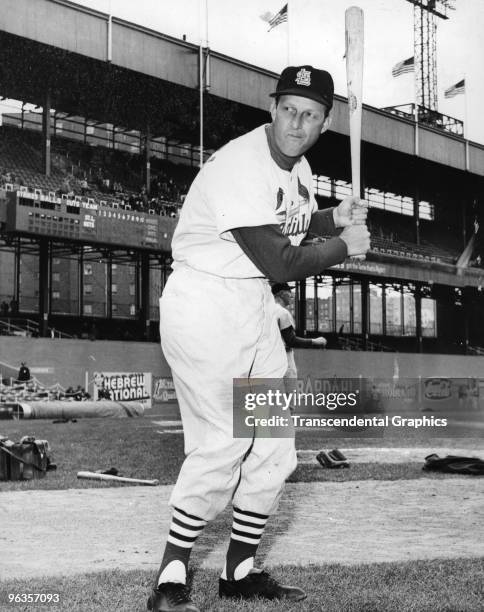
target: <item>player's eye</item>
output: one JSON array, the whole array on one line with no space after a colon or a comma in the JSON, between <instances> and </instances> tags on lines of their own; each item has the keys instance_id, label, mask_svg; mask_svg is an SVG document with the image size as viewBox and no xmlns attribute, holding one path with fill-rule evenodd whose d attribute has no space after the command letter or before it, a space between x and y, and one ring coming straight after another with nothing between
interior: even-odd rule
<instances>
[{"instance_id":1,"label":"player's eye","mask_svg":"<svg viewBox=\"0 0 484 612\"><path fill-rule=\"evenodd\" d=\"M311 111L306 111L305 114L305 118L312 121L316 121L319 119L319 115L318 114Z\"/></svg>"}]
</instances>

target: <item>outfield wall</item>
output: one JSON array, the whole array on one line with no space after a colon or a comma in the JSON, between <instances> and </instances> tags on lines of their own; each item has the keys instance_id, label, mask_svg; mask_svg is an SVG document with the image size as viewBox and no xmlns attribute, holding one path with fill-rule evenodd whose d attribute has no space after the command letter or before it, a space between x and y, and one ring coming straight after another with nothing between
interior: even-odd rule
<instances>
[{"instance_id":1,"label":"outfield wall","mask_svg":"<svg viewBox=\"0 0 484 612\"><path fill-rule=\"evenodd\" d=\"M25 361L35 376L45 385L49 386L58 382L65 387L72 385L85 385L87 371L90 382L95 372L152 372L153 378L170 376L170 371L159 345L153 343L30 338L0 337L0 371L3 377L16 377L21 361ZM484 378L484 357L428 354L393 353L300 349L295 352L300 377L391 377L443 377L462 378L467 377Z\"/></svg>"}]
</instances>

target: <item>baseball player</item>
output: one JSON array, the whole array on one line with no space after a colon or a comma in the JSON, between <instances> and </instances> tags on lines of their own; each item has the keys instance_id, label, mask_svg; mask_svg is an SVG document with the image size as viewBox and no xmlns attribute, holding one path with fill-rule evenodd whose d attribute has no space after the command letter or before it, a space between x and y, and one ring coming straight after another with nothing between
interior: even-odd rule
<instances>
[{"instance_id":1,"label":"baseball player","mask_svg":"<svg viewBox=\"0 0 484 612\"><path fill-rule=\"evenodd\" d=\"M306 338L298 337L295 332L295 324L294 319L288 307L292 304L293 298L290 285L286 283L275 283L272 287L272 292L274 296L276 304L276 315L279 327L286 350L288 365L284 378L286 380L297 379L297 369L294 356L294 348L326 348L327 342L323 335L315 338Z\"/></svg>"},{"instance_id":2,"label":"baseball player","mask_svg":"<svg viewBox=\"0 0 484 612\"><path fill-rule=\"evenodd\" d=\"M263 438L255 430L253 440L233 437L233 378L282 378L287 368L287 357L276 320L275 303L268 280L285 282L319 274L327 267L343 262L347 256L367 253L370 245L366 221L367 208L356 198L346 198L335 208L319 211L313 193L311 168L303 155L329 127L334 89L331 74L308 65L285 68L279 79L270 109L272 121L226 144L208 160L193 182L184 203L172 243L173 269L160 300L160 330L162 349L171 368L183 424L186 457L169 501L173 512L168 538L155 584L148 601L148 609L158 612L198 612L186 585L189 554L203 528L231 502L233 507L233 525L225 562L219 582L219 596L230 598L285 598L296 601L307 597L300 588L281 584L267 573L254 567L255 554L269 516L275 512L285 481L297 465L294 438ZM324 243L299 246L307 234L333 236Z\"/></svg>"}]
</instances>

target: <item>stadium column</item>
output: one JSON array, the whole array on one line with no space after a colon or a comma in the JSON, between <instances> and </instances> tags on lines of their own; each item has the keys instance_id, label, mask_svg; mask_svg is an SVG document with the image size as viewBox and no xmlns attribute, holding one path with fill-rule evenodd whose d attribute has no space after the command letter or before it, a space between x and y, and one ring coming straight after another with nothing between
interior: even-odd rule
<instances>
[{"instance_id":1,"label":"stadium column","mask_svg":"<svg viewBox=\"0 0 484 612\"><path fill-rule=\"evenodd\" d=\"M113 282L112 269L112 255L110 251L109 253L105 254L105 261L106 285L106 302L105 307L106 311L106 318L112 319L113 308L112 307L113 302L112 298L113 294L112 289Z\"/></svg>"},{"instance_id":2,"label":"stadium column","mask_svg":"<svg viewBox=\"0 0 484 612\"><path fill-rule=\"evenodd\" d=\"M151 168L150 164L151 150L151 143L150 128L148 124L146 128L145 141L145 165L146 169L145 174L145 182L147 194L150 195L151 179Z\"/></svg>"},{"instance_id":3,"label":"stadium column","mask_svg":"<svg viewBox=\"0 0 484 612\"><path fill-rule=\"evenodd\" d=\"M416 285L414 292L415 306L416 335L416 349L418 353L423 353L422 334L422 314L421 310L422 300L422 290L420 285Z\"/></svg>"},{"instance_id":4,"label":"stadium column","mask_svg":"<svg viewBox=\"0 0 484 612\"><path fill-rule=\"evenodd\" d=\"M419 204L420 198L418 182L415 185L415 189L413 201L413 212L415 227L415 242L418 246L420 243L420 229L419 208Z\"/></svg>"},{"instance_id":5,"label":"stadium column","mask_svg":"<svg viewBox=\"0 0 484 612\"><path fill-rule=\"evenodd\" d=\"M368 332L369 322L369 282L368 278L361 278L361 319L362 331L362 348L366 351L368 347L368 340L369 336Z\"/></svg>"},{"instance_id":6,"label":"stadium column","mask_svg":"<svg viewBox=\"0 0 484 612\"><path fill-rule=\"evenodd\" d=\"M296 283L296 320L297 332L302 335L306 330L306 280L303 280Z\"/></svg>"},{"instance_id":7,"label":"stadium column","mask_svg":"<svg viewBox=\"0 0 484 612\"><path fill-rule=\"evenodd\" d=\"M470 336L470 331L472 315L472 311L476 292L474 287L464 287L462 291L462 302L463 324L463 341L465 352L465 354L469 354L469 346L471 345Z\"/></svg>"},{"instance_id":8,"label":"stadium column","mask_svg":"<svg viewBox=\"0 0 484 612\"><path fill-rule=\"evenodd\" d=\"M41 238L39 241L39 288L38 292L39 298L39 333L41 337L48 337L48 321L50 301L50 277L49 266L50 260L49 243L47 238Z\"/></svg>"},{"instance_id":9,"label":"stadium column","mask_svg":"<svg viewBox=\"0 0 484 612\"><path fill-rule=\"evenodd\" d=\"M84 314L84 246L81 245L79 248L78 267L78 314L81 318Z\"/></svg>"},{"instance_id":10,"label":"stadium column","mask_svg":"<svg viewBox=\"0 0 484 612\"><path fill-rule=\"evenodd\" d=\"M46 176L50 176L51 172L51 124L50 120L51 104L51 94L49 89L45 93L42 117L43 150L43 168Z\"/></svg>"},{"instance_id":11,"label":"stadium column","mask_svg":"<svg viewBox=\"0 0 484 612\"><path fill-rule=\"evenodd\" d=\"M150 341L150 258L149 253L143 253L140 255L141 289L140 294L141 302L139 311L140 317L140 323L142 327L145 339Z\"/></svg>"}]
</instances>

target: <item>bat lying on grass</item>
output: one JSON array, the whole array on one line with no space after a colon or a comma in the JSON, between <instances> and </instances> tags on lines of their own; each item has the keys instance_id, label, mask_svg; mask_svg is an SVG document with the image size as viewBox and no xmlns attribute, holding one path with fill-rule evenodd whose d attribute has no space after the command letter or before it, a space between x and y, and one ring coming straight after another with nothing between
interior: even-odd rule
<instances>
[{"instance_id":1,"label":"bat lying on grass","mask_svg":"<svg viewBox=\"0 0 484 612\"><path fill-rule=\"evenodd\" d=\"M118 482L130 484L137 484L151 486L155 486L159 484L159 480L154 479L152 480L140 479L124 477L88 471L81 471L77 473L77 477L81 479L87 479Z\"/></svg>"}]
</instances>

